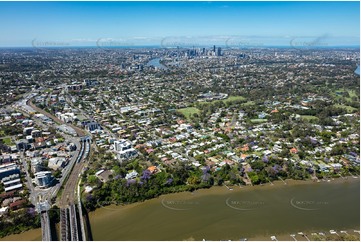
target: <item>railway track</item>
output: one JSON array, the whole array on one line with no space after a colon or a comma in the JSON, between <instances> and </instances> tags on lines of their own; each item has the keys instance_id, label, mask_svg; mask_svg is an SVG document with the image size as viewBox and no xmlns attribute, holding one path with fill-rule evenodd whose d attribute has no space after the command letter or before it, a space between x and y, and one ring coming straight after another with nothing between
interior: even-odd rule
<instances>
[{"instance_id":1,"label":"railway track","mask_svg":"<svg viewBox=\"0 0 361 242\"><path fill-rule=\"evenodd\" d=\"M56 123L61 124L65 124L69 126L74 129L78 136L81 137L86 135L86 132L78 127L71 124L67 124L65 123L61 120L55 116L47 112L42 109L38 108L37 106L33 104L32 99L30 99L26 101L27 105L31 107L36 111L42 114L55 121Z\"/></svg>"}]
</instances>

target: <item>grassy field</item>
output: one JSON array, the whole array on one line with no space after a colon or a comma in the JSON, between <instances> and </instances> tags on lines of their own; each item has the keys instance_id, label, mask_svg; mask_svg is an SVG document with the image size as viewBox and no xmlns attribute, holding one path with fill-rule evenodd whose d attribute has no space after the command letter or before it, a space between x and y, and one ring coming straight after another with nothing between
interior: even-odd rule
<instances>
[{"instance_id":1,"label":"grassy field","mask_svg":"<svg viewBox=\"0 0 361 242\"><path fill-rule=\"evenodd\" d=\"M255 102L253 101L248 101L245 103L240 104L243 106L251 106L255 105Z\"/></svg>"},{"instance_id":2,"label":"grassy field","mask_svg":"<svg viewBox=\"0 0 361 242\"><path fill-rule=\"evenodd\" d=\"M311 120L319 120L319 118L315 116L307 115L301 115L301 118L304 120L310 121Z\"/></svg>"},{"instance_id":3,"label":"grassy field","mask_svg":"<svg viewBox=\"0 0 361 242\"><path fill-rule=\"evenodd\" d=\"M178 109L177 111L183 114L188 119L190 119L190 116L196 113L199 114L200 110L194 107L190 107L186 108Z\"/></svg>"},{"instance_id":4,"label":"grassy field","mask_svg":"<svg viewBox=\"0 0 361 242\"><path fill-rule=\"evenodd\" d=\"M266 122L269 120L265 119L251 119L250 121L253 123L259 123Z\"/></svg>"},{"instance_id":5,"label":"grassy field","mask_svg":"<svg viewBox=\"0 0 361 242\"><path fill-rule=\"evenodd\" d=\"M358 96L357 95L356 91L354 90L348 90L349 94L351 98L354 97Z\"/></svg>"},{"instance_id":6,"label":"grassy field","mask_svg":"<svg viewBox=\"0 0 361 242\"><path fill-rule=\"evenodd\" d=\"M344 96L341 94L336 94L336 92L348 92L349 95L350 96L345 99L348 101L352 101L352 97L356 97L357 95L356 91L354 90L346 89L343 88L335 90L335 93L334 91L333 96L339 99L340 98Z\"/></svg>"},{"instance_id":7,"label":"grassy field","mask_svg":"<svg viewBox=\"0 0 361 242\"><path fill-rule=\"evenodd\" d=\"M208 102L199 102L199 104L205 104L214 103L219 101L223 101L224 103L229 102L237 101L241 100L242 101L247 99L241 96L230 96L226 99L222 100L216 100Z\"/></svg>"},{"instance_id":8,"label":"grassy field","mask_svg":"<svg viewBox=\"0 0 361 242\"><path fill-rule=\"evenodd\" d=\"M2 140L4 144L9 146L12 145L13 145L10 138L8 136L7 138L3 138Z\"/></svg>"},{"instance_id":9,"label":"grassy field","mask_svg":"<svg viewBox=\"0 0 361 242\"><path fill-rule=\"evenodd\" d=\"M224 102L231 101L229 102L236 101L242 101L247 99L242 96L230 96L226 99L222 101Z\"/></svg>"},{"instance_id":10,"label":"grassy field","mask_svg":"<svg viewBox=\"0 0 361 242\"><path fill-rule=\"evenodd\" d=\"M335 104L334 106L338 108L342 108L347 110L348 113L352 113L356 111L357 109L353 107L345 105Z\"/></svg>"}]
</instances>

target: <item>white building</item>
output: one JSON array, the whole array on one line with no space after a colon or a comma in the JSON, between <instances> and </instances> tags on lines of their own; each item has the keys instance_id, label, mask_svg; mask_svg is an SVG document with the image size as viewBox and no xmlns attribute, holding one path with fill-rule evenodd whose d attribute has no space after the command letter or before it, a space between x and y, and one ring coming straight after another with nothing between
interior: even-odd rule
<instances>
[{"instance_id":1,"label":"white building","mask_svg":"<svg viewBox=\"0 0 361 242\"><path fill-rule=\"evenodd\" d=\"M122 161L125 160L135 157L139 154L138 153L136 149L132 148L132 143L129 141L124 139L119 141L114 141L114 149L117 153L117 158Z\"/></svg>"},{"instance_id":2,"label":"white building","mask_svg":"<svg viewBox=\"0 0 361 242\"><path fill-rule=\"evenodd\" d=\"M125 140L121 140L119 141L114 141L114 150L120 152L120 151L124 151L128 149L132 148L132 144L129 141Z\"/></svg>"},{"instance_id":3,"label":"white building","mask_svg":"<svg viewBox=\"0 0 361 242\"><path fill-rule=\"evenodd\" d=\"M20 174L20 171L18 166L14 163L10 163L6 164L0 165L0 179L1 179L8 176L15 174Z\"/></svg>"},{"instance_id":4,"label":"white building","mask_svg":"<svg viewBox=\"0 0 361 242\"><path fill-rule=\"evenodd\" d=\"M126 150L120 151L117 153L117 158L120 160L124 160L132 158L137 156L138 154L138 152L133 148L131 148Z\"/></svg>"},{"instance_id":5,"label":"white building","mask_svg":"<svg viewBox=\"0 0 361 242\"><path fill-rule=\"evenodd\" d=\"M31 168L33 173L37 173L37 172L41 171L42 167L43 166L41 157L34 157L36 158L32 158L31 161Z\"/></svg>"},{"instance_id":6,"label":"white building","mask_svg":"<svg viewBox=\"0 0 361 242\"><path fill-rule=\"evenodd\" d=\"M58 112L57 111L56 116L64 122L68 123L69 122L73 122L76 118L77 120L77 116L73 113L69 113L71 112L65 113Z\"/></svg>"},{"instance_id":7,"label":"white building","mask_svg":"<svg viewBox=\"0 0 361 242\"><path fill-rule=\"evenodd\" d=\"M35 182L38 186L42 188L49 187L51 184L53 180L53 179L52 175L50 171L43 171L35 174Z\"/></svg>"},{"instance_id":8,"label":"white building","mask_svg":"<svg viewBox=\"0 0 361 242\"><path fill-rule=\"evenodd\" d=\"M18 179L11 180L4 182L3 183L3 184L5 188L5 192L7 192L21 188L22 188L23 185L22 184L20 178L16 178Z\"/></svg>"},{"instance_id":9,"label":"white building","mask_svg":"<svg viewBox=\"0 0 361 242\"><path fill-rule=\"evenodd\" d=\"M65 165L66 160L65 158L57 157L53 157L55 158L50 158L48 162L48 167L54 170L56 170L60 168L63 168Z\"/></svg>"},{"instance_id":10,"label":"white building","mask_svg":"<svg viewBox=\"0 0 361 242\"><path fill-rule=\"evenodd\" d=\"M137 177L138 175L138 174L134 169L133 171L127 174L125 178L126 179L133 179Z\"/></svg>"},{"instance_id":11,"label":"white building","mask_svg":"<svg viewBox=\"0 0 361 242\"><path fill-rule=\"evenodd\" d=\"M8 213L9 209L9 207L7 206L5 207L1 207L0 210L0 216L1 216Z\"/></svg>"}]
</instances>

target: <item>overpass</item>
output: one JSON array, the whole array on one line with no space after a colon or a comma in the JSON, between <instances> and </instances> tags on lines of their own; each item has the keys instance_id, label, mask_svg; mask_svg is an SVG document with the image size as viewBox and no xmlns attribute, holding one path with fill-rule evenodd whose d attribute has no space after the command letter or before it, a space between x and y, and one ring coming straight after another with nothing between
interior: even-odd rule
<instances>
[{"instance_id":1,"label":"overpass","mask_svg":"<svg viewBox=\"0 0 361 242\"><path fill-rule=\"evenodd\" d=\"M45 241L50 241L52 240L51 236L50 221L48 213L48 211L42 211L40 214L41 219L42 235L42 240Z\"/></svg>"},{"instance_id":2,"label":"overpass","mask_svg":"<svg viewBox=\"0 0 361 242\"><path fill-rule=\"evenodd\" d=\"M82 217L81 209L81 205L79 206L74 205L76 204L72 204L67 207L60 210L60 240L63 241L83 241L87 240L84 229L84 225Z\"/></svg>"},{"instance_id":3,"label":"overpass","mask_svg":"<svg viewBox=\"0 0 361 242\"><path fill-rule=\"evenodd\" d=\"M87 240L86 235L83 217L81 203L77 204L72 204L64 208L60 209L60 241L83 241ZM48 210L40 211L41 224L42 232L42 241L52 241L52 233L50 225L50 220ZM80 201L80 194L78 197L78 201ZM78 187L78 192L80 189Z\"/></svg>"}]
</instances>

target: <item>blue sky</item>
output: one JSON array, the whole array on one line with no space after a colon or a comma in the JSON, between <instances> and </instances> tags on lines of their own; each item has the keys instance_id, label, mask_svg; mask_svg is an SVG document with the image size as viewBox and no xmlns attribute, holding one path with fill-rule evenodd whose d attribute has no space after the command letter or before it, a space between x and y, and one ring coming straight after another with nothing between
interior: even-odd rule
<instances>
[{"instance_id":1,"label":"blue sky","mask_svg":"<svg viewBox=\"0 0 361 242\"><path fill-rule=\"evenodd\" d=\"M287 45L292 41L299 44L306 43L317 43L331 46L336 45L359 45L360 13L360 2L355 2L0 2L0 46L18 46L45 45L54 46L139 45L160 45L205 44L240 43L244 45Z\"/></svg>"}]
</instances>

